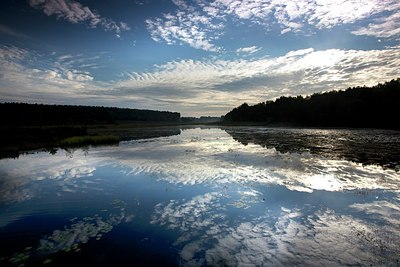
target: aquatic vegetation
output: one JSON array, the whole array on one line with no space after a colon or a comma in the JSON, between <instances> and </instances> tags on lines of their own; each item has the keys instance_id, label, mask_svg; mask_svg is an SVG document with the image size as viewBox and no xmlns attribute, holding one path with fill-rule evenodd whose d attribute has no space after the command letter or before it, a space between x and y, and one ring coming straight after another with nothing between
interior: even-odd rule
<instances>
[{"instance_id":1,"label":"aquatic vegetation","mask_svg":"<svg viewBox=\"0 0 400 267\"><path fill-rule=\"evenodd\" d=\"M118 136L113 135L109 135L91 136L88 135L84 136L78 136L66 138L60 141L59 143L61 147L70 147L88 145L110 144L115 144L119 142L120 140Z\"/></svg>"}]
</instances>

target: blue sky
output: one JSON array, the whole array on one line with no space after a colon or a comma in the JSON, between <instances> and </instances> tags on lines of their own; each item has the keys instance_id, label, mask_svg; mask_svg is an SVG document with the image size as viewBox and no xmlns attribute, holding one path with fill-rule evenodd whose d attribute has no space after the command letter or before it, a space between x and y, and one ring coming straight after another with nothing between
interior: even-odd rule
<instances>
[{"instance_id":1,"label":"blue sky","mask_svg":"<svg viewBox=\"0 0 400 267\"><path fill-rule=\"evenodd\" d=\"M178 111L184 116L222 115L244 102L251 104L274 99L283 95L307 95L317 92L340 89L360 85L370 85L400 77L400 2L396 0L246 0L242 1L226 0L207 1L203 0L115 0L111 2L94 0L2 0L0 4L0 102L13 101L35 103L97 105Z\"/></svg>"}]
</instances>

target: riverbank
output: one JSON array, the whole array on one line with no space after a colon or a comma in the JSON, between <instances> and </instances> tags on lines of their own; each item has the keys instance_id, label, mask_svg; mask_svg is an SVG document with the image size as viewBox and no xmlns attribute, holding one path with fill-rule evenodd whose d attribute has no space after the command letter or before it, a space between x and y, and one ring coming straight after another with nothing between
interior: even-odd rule
<instances>
[{"instance_id":1,"label":"riverbank","mask_svg":"<svg viewBox=\"0 0 400 267\"><path fill-rule=\"evenodd\" d=\"M39 126L4 126L0 127L0 158L15 158L22 154L38 150L48 151L51 153L55 151L59 148L66 148L84 146L93 146L107 144L117 144L121 141L149 138L174 135L180 133L179 124L171 123L130 122L128 123L102 124L94 125L61 125Z\"/></svg>"}]
</instances>

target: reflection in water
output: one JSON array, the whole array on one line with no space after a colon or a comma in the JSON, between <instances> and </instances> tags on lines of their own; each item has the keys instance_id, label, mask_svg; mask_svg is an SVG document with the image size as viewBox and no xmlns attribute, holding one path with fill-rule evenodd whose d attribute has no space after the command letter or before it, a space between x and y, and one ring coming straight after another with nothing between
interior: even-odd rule
<instances>
[{"instance_id":1,"label":"reflection in water","mask_svg":"<svg viewBox=\"0 0 400 267\"><path fill-rule=\"evenodd\" d=\"M56 230L50 235L40 240L40 244L36 251L42 254L48 254L55 253L59 251L80 251L79 245L86 243L93 238L100 240L103 235L109 232L117 225L124 221L128 222L134 217L131 215L127 217L122 207L119 213L115 214L109 214L105 219L96 214L94 217L84 217L81 221L76 221L76 218L70 219L74 222L63 230Z\"/></svg>"},{"instance_id":2,"label":"reflection in water","mask_svg":"<svg viewBox=\"0 0 400 267\"><path fill-rule=\"evenodd\" d=\"M181 133L181 129L179 127L171 126L168 126L164 127L133 127L125 129L122 129L118 128L114 130L120 137L121 135L121 140L131 140L148 139L178 135Z\"/></svg>"},{"instance_id":3,"label":"reflection in water","mask_svg":"<svg viewBox=\"0 0 400 267\"><path fill-rule=\"evenodd\" d=\"M364 164L374 164L399 170L400 166L400 132L396 131L382 130L359 130L355 129L351 130L341 129L296 129L274 128L252 127L231 127L224 130L231 135L236 140L245 145L251 143L260 145L269 148L273 148L282 153L298 153L309 152L321 156L334 159L344 159Z\"/></svg>"},{"instance_id":4,"label":"reflection in water","mask_svg":"<svg viewBox=\"0 0 400 267\"><path fill-rule=\"evenodd\" d=\"M36 217L37 207L43 212L55 212L61 216L82 218L64 224L64 228L49 223L45 236L36 237L37 241L21 248L16 245L13 253L0 254L9 265L28 262L31 257L64 253L80 253L87 250L86 242L95 242L122 222L131 220L126 210L135 210L136 219L126 226L124 234L114 235L104 246L121 243L128 248L145 240L163 240L158 243L149 243L141 248L144 256L149 251L169 251L171 245L177 249L176 264L193 266L210 265L257 265L396 265L399 259L400 227L400 176L396 168L384 168L378 165L360 164L361 158L354 162L345 156L351 153L341 144L335 144L334 139L367 140L371 134L358 131L352 138L346 129L322 134L319 130L285 130L290 133L283 137L280 145L289 149L283 152L276 147L264 147L254 140L245 145L232 139L238 134L251 138L251 130L265 137L265 129L257 128L247 129L245 134L243 128L230 128L227 132L218 128L202 129L183 129L180 135L122 142L118 147L98 147L67 154L61 150L53 155L42 153L23 156L16 160L0 160L0 238L12 240L15 229L24 229L24 222ZM286 142L299 131L304 135L326 140L327 144L316 140L315 147L324 145L317 154L311 147L311 137L307 137L301 146L294 140L293 149ZM101 203L106 197L123 199L116 210L99 215L82 216L81 213L101 214L104 207ZM399 164L398 151L383 150L391 162ZM383 139L398 144L398 134L388 132ZM376 150L384 145L371 143ZM268 139L278 143L277 135ZM334 148L329 155L328 143ZM376 157L367 151L366 156ZM57 260L51 257L42 260ZM371 163L369 157L364 163Z\"/></svg>"},{"instance_id":5,"label":"reflection in water","mask_svg":"<svg viewBox=\"0 0 400 267\"><path fill-rule=\"evenodd\" d=\"M36 189L41 188L32 186L33 183L40 183L40 181L49 179L57 181L63 192L74 192L83 186L75 184L82 182L77 180L82 179L90 183L94 182L88 178L92 176L96 169L95 163L90 158L86 157L87 151L76 151L76 157L71 157L69 153L60 151L52 157L45 153L41 153L23 156L18 159L5 159L0 161L0 172L2 178L0 184L0 198L1 202L15 202L29 200L37 195Z\"/></svg>"},{"instance_id":6,"label":"reflection in water","mask_svg":"<svg viewBox=\"0 0 400 267\"><path fill-rule=\"evenodd\" d=\"M60 251L68 252L72 251L77 253L81 250L80 245L86 243L92 239L100 240L103 236L111 231L113 227L123 222L128 222L132 220L133 215L126 215L125 208L126 202L115 200L112 208L116 213L105 214L105 216L101 216L97 214L91 217L85 217L81 220L79 220L75 217L70 219L71 223L70 227L66 225L63 230L54 230L51 235L43 237L36 248L31 246L25 248L22 252L16 253L9 259L9 263L24 267L27 264L31 264L37 260L37 258L44 258L43 263L50 263L52 259L44 259L47 255L56 253Z\"/></svg>"},{"instance_id":7,"label":"reflection in water","mask_svg":"<svg viewBox=\"0 0 400 267\"><path fill-rule=\"evenodd\" d=\"M144 143L140 146L121 148L117 153L103 154L104 157L110 156L117 160L121 166L129 166L131 173L136 174L147 173L174 184L219 184L235 182L250 183L282 184L293 190L297 190L311 192L315 189L333 191L348 189L399 189L398 174L395 170L386 170L374 165L364 166L344 160L316 157L309 153L290 153L282 154L273 149L266 149L256 145L243 146L239 143L232 141L231 137L219 129L202 130L198 129L183 133L178 139L166 139L159 142Z\"/></svg>"},{"instance_id":8,"label":"reflection in water","mask_svg":"<svg viewBox=\"0 0 400 267\"><path fill-rule=\"evenodd\" d=\"M228 216L225 208L222 204L221 198L227 197L217 193L210 193L198 196L187 202L179 203L175 201L171 201L167 204L157 206L153 215L152 222L174 229L179 228L182 234L175 244L182 247L181 256L184 265L194 266L208 265L212 266L221 265L233 266L246 265L266 266L297 265L325 265L329 266L344 265L366 265L373 264L384 265L397 262L398 256L398 245L400 241L399 220L393 220L383 227L378 223L367 222L348 215L340 215L328 208L319 209L309 214L297 208L293 210L283 207L278 215L268 210L249 220L233 219ZM378 205L384 208L389 207L382 217L394 216L398 219L400 206L385 202L372 202L372 206ZM364 206L356 204L350 207L364 212Z\"/></svg>"},{"instance_id":9,"label":"reflection in water","mask_svg":"<svg viewBox=\"0 0 400 267\"><path fill-rule=\"evenodd\" d=\"M15 129L10 132L5 134L5 140L0 140L4 142L0 151L0 159L5 158L18 158L20 155L32 153L28 150L39 149L53 155L57 153L58 149L56 146L59 142L55 142L54 138L49 138L49 134L43 134L47 130L38 128L40 129L35 129L30 133L26 133L27 129L18 130L14 133L10 133L16 130ZM130 140L147 139L161 137L165 137L175 135L179 135L181 131L179 127L175 126L155 127L157 126L145 126L139 127L136 125L112 125L95 127L89 129L90 136L106 136L110 135L118 137L122 141ZM66 153L71 156L77 148L65 148ZM57 134L59 139L63 134L67 137L74 133L71 132L66 134L62 133ZM79 136L82 134L80 127L75 134ZM69 129L65 129L56 128L62 132ZM82 146L81 148L87 150L89 147ZM18 137L15 139L15 135Z\"/></svg>"}]
</instances>

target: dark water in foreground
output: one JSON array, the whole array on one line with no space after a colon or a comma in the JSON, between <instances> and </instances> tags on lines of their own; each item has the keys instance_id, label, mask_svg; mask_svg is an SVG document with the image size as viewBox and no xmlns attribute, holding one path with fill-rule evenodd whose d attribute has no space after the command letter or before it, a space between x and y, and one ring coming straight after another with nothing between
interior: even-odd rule
<instances>
[{"instance_id":1,"label":"dark water in foreground","mask_svg":"<svg viewBox=\"0 0 400 267\"><path fill-rule=\"evenodd\" d=\"M43 152L0 161L0 266L42 265L67 266L81 264L104 266L177 266L238 266L347 265L400 266L400 175L399 170L400 132L373 130L268 129L257 127L233 127L224 129L216 128L195 128L183 130L177 135L123 142L118 146L113 146L71 150L59 150L54 156Z\"/></svg>"}]
</instances>

